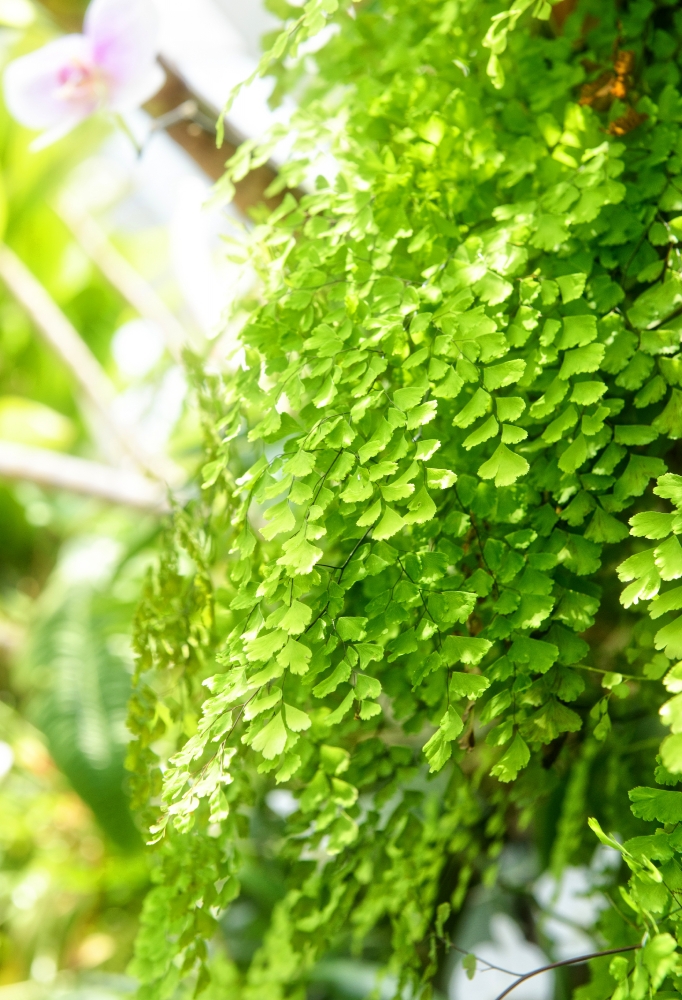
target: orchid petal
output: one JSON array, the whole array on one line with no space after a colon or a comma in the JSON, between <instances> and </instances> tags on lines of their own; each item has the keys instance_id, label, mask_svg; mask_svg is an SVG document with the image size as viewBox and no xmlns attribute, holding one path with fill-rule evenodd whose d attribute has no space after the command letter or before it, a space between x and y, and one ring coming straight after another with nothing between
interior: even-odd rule
<instances>
[{"instance_id":1,"label":"orchid petal","mask_svg":"<svg viewBox=\"0 0 682 1000\"><path fill-rule=\"evenodd\" d=\"M92 67L92 47L90 41L81 35L68 35L50 42L40 49L19 58L9 64L4 75L5 101L10 114L23 125L34 130L60 127L70 123L74 125L97 110L97 100L92 91L77 88L70 91L64 87L63 72L74 66Z\"/></svg>"},{"instance_id":2,"label":"orchid petal","mask_svg":"<svg viewBox=\"0 0 682 1000\"><path fill-rule=\"evenodd\" d=\"M119 113L138 108L158 92L165 82L165 74L160 65L155 63L148 67L146 74L137 78L126 85L112 88L112 92L109 107L113 112Z\"/></svg>"},{"instance_id":3,"label":"orchid petal","mask_svg":"<svg viewBox=\"0 0 682 1000\"><path fill-rule=\"evenodd\" d=\"M135 103L140 103L152 96L159 86L160 74L151 77L150 69L155 62L158 51L159 29L159 19L153 0L93 0L85 14L84 33L91 42L95 61L109 81L113 103L120 107L123 94L135 93ZM146 86L141 86L144 79Z\"/></svg>"}]
</instances>

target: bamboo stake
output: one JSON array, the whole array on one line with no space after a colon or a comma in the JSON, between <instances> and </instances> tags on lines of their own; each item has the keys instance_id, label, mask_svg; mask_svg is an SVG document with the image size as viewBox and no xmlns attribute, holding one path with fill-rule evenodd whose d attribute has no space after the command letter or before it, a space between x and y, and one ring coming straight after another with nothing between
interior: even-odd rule
<instances>
[{"instance_id":1,"label":"bamboo stake","mask_svg":"<svg viewBox=\"0 0 682 1000\"><path fill-rule=\"evenodd\" d=\"M111 407L116 394L114 385L73 326L41 284L16 254L5 245L0 245L0 276L13 296L26 311L46 341L60 357L73 375L85 396L102 419L112 436L138 467L158 479L177 481L179 470L165 458L148 455L136 439L133 429L122 424L114 415Z\"/></svg>"},{"instance_id":2,"label":"bamboo stake","mask_svg":"<svg viewBox=\"0 0 682 1000\"><path fill-rule=\"evenodd\" d=\"M15 480L27 480L46 487L57 488L126 506L163 514L170 509L164 488L159 482L154 482L134 471L122 469L40 448L0 441L0 477Z\"/></svg>"},{"instance_id":3,"label":"bamboo stake","mask_svg":"<svg viewBox=\"0 0 682 1000\"><path fill-rule=\"evenodd\" d=\"M89 215L78 210L71 198L63 197L58 204L59 214L69 227L81 247L111 284L136 311L141 317L155 324L162 332L169 353L176 363L182 364L182 351L187 342L185 330L172 312L149 284L109 240L99 224Z\"/></svg>"}]
</instances>

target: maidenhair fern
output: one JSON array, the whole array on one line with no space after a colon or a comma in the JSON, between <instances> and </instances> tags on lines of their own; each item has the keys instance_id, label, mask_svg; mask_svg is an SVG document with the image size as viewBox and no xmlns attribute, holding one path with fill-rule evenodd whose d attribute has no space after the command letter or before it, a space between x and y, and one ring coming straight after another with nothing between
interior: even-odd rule
<instances>
[{"instance_id":1,"label":"maidenhair fern","mask_svg":"<svg viewBox=\"0 0 682 1000\"><path fill-rule=\"evenodd\" d=\"M654 776L657 709L682 683L670 660L682 656L682 619L657 621L682 607L677 588L657 596L659 585L682 576L681 515L658 509L659 498L682 501L674 442L682 437L682 98L679 92L682 12L665 0L566 0L558 6L517 0L511 8L477 0L375 0L355 6L313 5L333 25L292 128L298 139L278 185L305 185L253 230L250 263L260 275L260 298L237 304L248 313L237 353L222 376L194 370L207 433L202 498L177 513L162 564L150 580L138 617L138 669L130 719L133 786L157 847L157 885L147 899L135 966L146 998L169 997L185 975L206 986L217 920L236 895L259 813L270 790L284 785L298 802L271 848L288 887L273 910L259 948L229 990L251 1000L303 997L314 964L331 949L377 949L401 996L428 997L470 885L495 883L499 853L511 838L535 839L555 873L595 849L587 817L601 838L622 853L634 876L601 925L606 943L634 950L599 962L582 998L646 997L682 982L677 946L679 792L638 786L675 783L682 771L679 693L660 710L672 728ZM244 145L228 168L226 186L268 156L272 143ZM276 11L290 20L285 48L302 25L300 9L278 2ZM298 75L289 61L279 69L282 84ZM621 846L602 827L629 839Z\"/></svg>"}]
</instances>

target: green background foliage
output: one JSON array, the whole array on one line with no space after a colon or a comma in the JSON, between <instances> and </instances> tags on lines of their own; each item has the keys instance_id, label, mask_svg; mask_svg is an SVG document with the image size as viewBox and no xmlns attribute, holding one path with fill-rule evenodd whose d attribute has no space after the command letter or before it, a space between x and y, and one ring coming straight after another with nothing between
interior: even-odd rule
<instances>
[{"instance_id":1,"label":"green background foliage","mask_svg":"<svg viewBox=\"0 0 682 1000\"><path fill-rule=\"evenodd\" d=\"M23 483L2 482L0 489L0 737L3 755L13 752L14 766L0 780L0 985L18 995L46 996L67 989L79 997L79 976L98 975L100 995L108 1000L131 986L124 976L130 957L139 908L149 882L149 866L128 803L124 762L128 736L125 720L132 665L129 635L145 556L154 545L155 519L109 508L99 502ZM113 378L118 377L110 352L112 334L133 312L91 264L54 208L60 189L73 169L106 135L101 123L88 122L74 139L34 154L28 148L31 136L10 119L3 106L0 110L0 219L2 240L27 263ZM73 377L45 343L4 285L0 289L0 440L101 459ZM75 543L89 567L88 543L104 536L119 553L112 568L96 585L88 576L75 583L61 567ZM52 31L39 19L22 37L3 26L2 59L42 44Z\"/></svg>"}]
</instances>

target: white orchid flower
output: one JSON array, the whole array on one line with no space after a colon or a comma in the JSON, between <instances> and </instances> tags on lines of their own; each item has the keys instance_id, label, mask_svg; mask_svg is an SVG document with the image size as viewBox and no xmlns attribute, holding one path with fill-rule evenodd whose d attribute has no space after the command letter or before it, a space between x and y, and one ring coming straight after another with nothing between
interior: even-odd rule
<instances>
[{"instance_id":1,"label":"white orchid flower","mask_svg":"<svg viewBox=\"0 0 682 1000\"><path fill-rule=\"evenodd\" d=\"M159 28L157 12L152 0L93 0L86 12L82 34L71 34L50 42L41 48L9 63L4 76L5 99L10 114L23 125L43 133L33 142L33 148L43 148L65 135L84 119L103 109L118 115L137 108L152 96L163 84L164 74L157 62Z\"/></svg>"}]
</instances>

